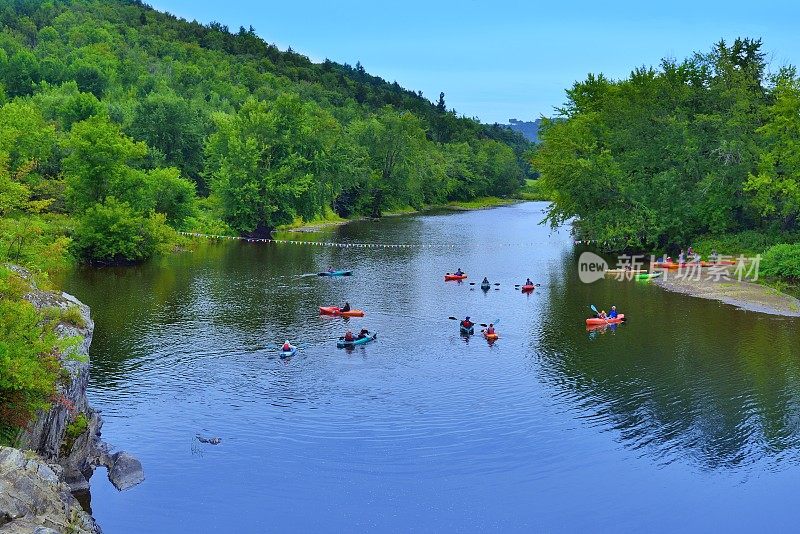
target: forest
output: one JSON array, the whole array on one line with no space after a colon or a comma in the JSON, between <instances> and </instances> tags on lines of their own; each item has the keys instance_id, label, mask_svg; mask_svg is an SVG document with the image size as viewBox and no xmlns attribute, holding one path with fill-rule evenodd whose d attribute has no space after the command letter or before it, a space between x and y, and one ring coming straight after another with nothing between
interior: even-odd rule
<instances>
[{"instance_id":1,"label":"forest","mask_svg":"<svg viewBox=\"0 0 800 534\"><path fill-rule=\"evenodd\" d=\"M567 99L556 120L545 120L540 136L543 141L533 160L541 175L540 184L554 200L547 218L556 225L574 218L579 239L596 242L610 251L674 252L691 244L707 253L716 247L721 254L765 253L767 274L800 279L800 195L800 80L793 66L781 66L769 71L761 40L742 38L729 44L720 40L708 53L697 53L682 61L664 58L659 67L637 67L626 79L612 80L600 74L590 75L567 90Z\"/></svg>"},{"instance_id":2,"label":"forest","mask_svg":"<svg viewBox=\"0 0 800 534\"><path fill-rule=\"evenodd\" d=\"M232 31L221 24L188 22L135 1L72 0L0 0L0 259L46 270L75 261L117 263L144 261L178 242L177 231L262 236L283 225L334 217L379 216L387 212L514 194L531 174L527 154L532 147L522 136L506 128L484 125L447 108L443 92L434 100L367 73L362 64L315 63L290 49L282 51L258 37L252 27Z\"/></svg>"},{"instance_id":3,"label":"forest","mask_svg":"<svg viewBox=\"0 0 800 534\"><path fill-rule=\"evenodd\" d=\"M519 190L531 173L527 157L532 145L512 130L462 117L446 106L444 92L433 102L421 94L369 74L361 64L315 63L290 49L282 51L258 37L252 27L231 31L223 25L188 22L135 1L89 0L0 0L0 443L9 443L35 412L51 403L60 371L55 356L62 349L53 328L65 318L37 310L24 298L30 283L4 264L18 264L30 270L39 287L49 288L47 273L78 262L112 264L141 262L184 244L180 231L264 237L279 226L339 217L380 216L387 212L511 195Z\"/></svg>"}]
</instances>

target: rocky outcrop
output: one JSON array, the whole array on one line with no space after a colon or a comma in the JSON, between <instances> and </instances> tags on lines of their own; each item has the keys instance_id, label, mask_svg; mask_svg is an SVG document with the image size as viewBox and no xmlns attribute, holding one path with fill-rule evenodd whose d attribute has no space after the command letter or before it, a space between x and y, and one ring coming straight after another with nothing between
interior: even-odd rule
<instances>
[{"instance_id":1,"label":"rocky outcrop","mask_svg":"<svg viewBox=\"0 0 800 534\"><path fill-rule=\"evenodd\" d=\"M0 447L0 534L34 534L71 533L79 534L97 533L101 532L90 515L84 511L72 495L69 487L61 481L59 475L60 467L48 465L35 456L13 448Z\"/></svg>"},{"instance_id":2,"label":"rocky outcrop","mask_svg":"<svg viewBox=\"0 0 800 534\"><path fill-rule=\"evenodd\" d=\"M60 336L74 341L69 350L58 356L64 372L57 386L57 395L50 409L39 413L29 427L22 432L19 439L20 448L29 450L49 465L50 471L40 470L44 474L36 484L27 484L25 479L20 479L19 498L13 502L34 504L44 502L38 497L44 491L40 485L49 483L60 489L51 488L53 493L66 495L62 504L71 510L74 498L69 492L89 491L89 480L98 465L108 468L109 478L118 489L123 490L140 483L144 478L142 467L138 460L123 451L112 455L101 437L102 420L99 413L91 408L86 397L90 369L89 350L94 329L89 307L67 293L39 290L29 273L20 267L10 267L30 283L31 289L24 297L39 310L47 310L49 315L59 317L55 330ZM26 504L14 513L18 515L20 510L28 510L23 516L35 517L41 506ZM13 483L0 471L0 490ZM5 532L3 525L5 513L0 507L0 533ZM27 487L34 493L26 495L23 490ZM44 521L35 524L48 526ZM69 490L64 494L62 487Z\"/></svg>"}]
</instances>

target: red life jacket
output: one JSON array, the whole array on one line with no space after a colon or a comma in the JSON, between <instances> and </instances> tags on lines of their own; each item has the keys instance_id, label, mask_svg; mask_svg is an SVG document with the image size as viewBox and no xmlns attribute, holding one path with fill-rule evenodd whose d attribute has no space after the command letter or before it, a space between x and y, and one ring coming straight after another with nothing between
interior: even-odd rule
<instances>
[{"instance_id":1,"label":"red life jacket","mask_svg":"<svg viewBox=\"0 0 800 534\"><path fill-rule=\"evenodd\" d=\"M353 341L354 339L352 332L347 332L345 335L345 341Z\"/></svg>"}]
</instances>

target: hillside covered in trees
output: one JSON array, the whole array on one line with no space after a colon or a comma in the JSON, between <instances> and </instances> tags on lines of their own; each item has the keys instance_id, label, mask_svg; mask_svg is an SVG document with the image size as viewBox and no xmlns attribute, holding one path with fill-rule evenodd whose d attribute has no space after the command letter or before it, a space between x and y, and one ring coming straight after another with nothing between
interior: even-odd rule
<instances>
[{"instance_id":1,"label":"hillside covered in trees","mask_svg":"<svg viewBox=\"0 0 800 534\"><path fill-rule=\"evenodd\" d=\"M800 80L794 67L782 66L769 74L761 40L737 39L731 44L720 41L707 53L697 53L681 62L665 58L658 68L637 68L626 79L612 80L600 75L590 75L567 91L567 103L561 111L561 120L545 121L534 165L541 173L541 184L554 200L548 218L556 224L575 218L579 237L603 243L610 250L673 251L699 242L728 253L759 252L773 245L800 242ZM794 271L783 269L781 273L800 278L800 248L794 247ZM792 247L781 247L783 257Z\"/></svg>"},{"instance_id":2,"label":"hillside covered in trees","mask_svg":"<svg viewBox=\"0 0 800 534\"><path fill-rule=\"evenodd\" d=\"M524 181L528 168L525 156L529 146L523 137L506 129L486 126L446 108L443 93L435 104L418 93L368 74L360 64L314 63L292 50L282 51L258 37L252 27L232 32L221 24L188 22L134 1L87 0L0 0L0 247L2 259L48 267L69 257L100 262L140 261L176 240L175 230L263 235L280 225L332 216L380 215L386 211L513 194Z\"/></svg>"}]
</instances>

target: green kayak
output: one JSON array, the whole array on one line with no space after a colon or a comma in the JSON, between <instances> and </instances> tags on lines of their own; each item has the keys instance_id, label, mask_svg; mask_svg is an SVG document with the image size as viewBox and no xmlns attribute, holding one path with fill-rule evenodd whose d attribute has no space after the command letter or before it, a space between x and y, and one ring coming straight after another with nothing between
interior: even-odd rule
<instances>
[{"instance_id":1,"label":"green kayak","mask_svg":"<svg viewBox=\"0 0 800 534\"><path fill-rule=\"evenodd\" d=\"M661 272L658 272L654 273L648 273L636 274L635 277L636 280L648 280L653 279L659 277L664 273Z\"/></svg>"}]
</instances>

